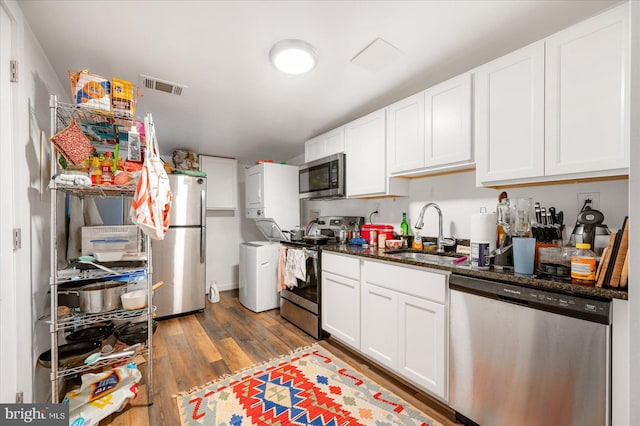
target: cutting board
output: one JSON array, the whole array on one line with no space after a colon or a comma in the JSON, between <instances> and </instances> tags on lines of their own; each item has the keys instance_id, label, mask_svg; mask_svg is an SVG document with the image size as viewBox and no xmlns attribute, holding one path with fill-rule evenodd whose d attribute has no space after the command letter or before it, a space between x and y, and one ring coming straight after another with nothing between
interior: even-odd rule
<instances>
[{"instance_id":1,"label":"cutting board","mask_svg":"<svg viewBox=\"0 0 640 426\"><path fill-rule=\"evenodd\" d=\"M620 287L623 288L627 287L628 283L628 268L629 252L627 251L624 262L621 275L620 283Z\"/></svg>"},{"instance_id":2,"label":"cutting board","mask_svg":"<svg viewBox=\"0 0 640 426\"><path fill-rule=\"evenodd\" d=\"M610 265L609 264L610 259L616 237L618 232L614 231L610 236L610 239L605 253L602 257L601 261L602 265L600 273L596 283L596 287L602 287L605 281L605 277Z\"/></svg>"},{"instance_id":3,"label":"cutting board","mask_svg":"<svg viewBox=\"0 0 640 426\"><path fill-rule=\"evenodd\" d=\"M613 262L613 268L610 279L609 284L612 287L619 287L623 267L628 249L628 243L629 221L626 216L621 231L622 233L615 258L615 262Z\"/></svg>"}]
</instances>

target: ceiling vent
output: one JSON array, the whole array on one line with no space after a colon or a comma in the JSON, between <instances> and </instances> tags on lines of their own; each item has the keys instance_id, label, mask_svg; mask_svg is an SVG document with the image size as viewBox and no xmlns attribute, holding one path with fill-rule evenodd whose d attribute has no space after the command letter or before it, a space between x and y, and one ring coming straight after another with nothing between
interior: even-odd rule
<instances>
[{"instance_id":1,"label":"ceiling vent","mask_svg":"<svg viewBox=\"0 0 640 426\"><path fill-rule=\"evenodd\" d=\"M140 75L140 85L147 89L159 91L179 96L182 94L183 89L187 88L189 86L182 85L153 77L141 74Z\"/></svg>"}]
</instances>

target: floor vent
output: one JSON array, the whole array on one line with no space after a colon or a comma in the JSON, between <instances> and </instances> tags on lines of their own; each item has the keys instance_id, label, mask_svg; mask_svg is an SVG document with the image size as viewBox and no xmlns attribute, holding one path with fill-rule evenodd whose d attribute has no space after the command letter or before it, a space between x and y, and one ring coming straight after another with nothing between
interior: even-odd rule
<instances>
[{"instance_id":1,"label":"floor vent","mask_svg":"<svg viewBox=\"0 0 640 426\"><path fill-rule=\"evenodd\" d=\"M163 92L179 96L181 96L183 89L187 88L187 86L171 82L146 75L140 74L140 85L144 88Z\"/></svg>"}]
</instances>

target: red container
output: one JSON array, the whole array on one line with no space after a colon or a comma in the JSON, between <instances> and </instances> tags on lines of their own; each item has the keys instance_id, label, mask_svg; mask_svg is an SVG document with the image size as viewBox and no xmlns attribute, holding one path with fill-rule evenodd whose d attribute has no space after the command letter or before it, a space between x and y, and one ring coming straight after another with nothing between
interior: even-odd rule
<instances>
[{"instance_id":1,"label":"red container","mask_svg":"<svg viewBox=\"0 0 640 426\"><path fill-rule=\"evenodd\" d=\"M392 225L378 224L366 224L361 226L361 235L366 241L370 241L370 231L373 230L377 231L377 235L383 234L386 235L386 239L394 239L394 233L393 229L394 229Z\"/></svg>"}]
</instances>

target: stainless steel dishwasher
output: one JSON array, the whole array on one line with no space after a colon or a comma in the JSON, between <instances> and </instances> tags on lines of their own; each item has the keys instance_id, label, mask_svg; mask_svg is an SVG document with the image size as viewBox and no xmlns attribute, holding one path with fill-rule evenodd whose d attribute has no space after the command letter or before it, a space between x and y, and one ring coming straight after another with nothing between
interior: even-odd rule
<instances>
[{"instance_id":1,"label":"stainless steel dishwasher","mask_svg":"<svg viewBox=\"0 0 640 426\"><path fill-rule=\"evenodd\" d=\"M465 424L498 425L581 425L610 425L610 413L610 301L567 295L531 288L461 276L453 274L450 278L450 404L456 411L456 418Z\"/></svg>"}]
</instances>

